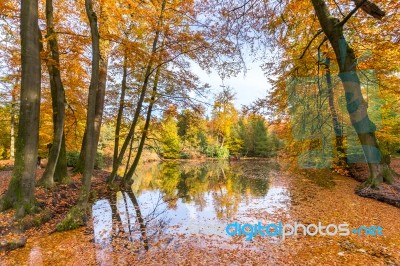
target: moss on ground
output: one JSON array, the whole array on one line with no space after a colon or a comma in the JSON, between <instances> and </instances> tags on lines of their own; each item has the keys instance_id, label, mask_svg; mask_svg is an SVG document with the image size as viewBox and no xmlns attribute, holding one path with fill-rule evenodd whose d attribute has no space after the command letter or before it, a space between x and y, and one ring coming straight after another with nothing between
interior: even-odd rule
<instances>
[{"instance_id":1,"label":"moss on ground","mask_svg":"<svg viewBox=\"0 0 400 266\"><path fill-rule=\"evenodd\" d=\"M70 210L64 219L56 226L56 230L59 232L63 231L72 230L85 225L87 220L86 213L83 207L77 206L73 206Z\"/></svg>"}]
</instances>

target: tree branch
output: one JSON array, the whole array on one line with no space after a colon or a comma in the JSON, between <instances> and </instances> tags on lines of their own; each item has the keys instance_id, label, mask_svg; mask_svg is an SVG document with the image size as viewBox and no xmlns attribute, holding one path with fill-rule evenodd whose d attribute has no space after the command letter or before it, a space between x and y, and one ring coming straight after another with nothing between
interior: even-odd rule
<instances>
[{"instance_id":1,"label":"tree branch","mask_svg":"<svg viewBox=\"0 0 400 266\"><path fill-rule=\"evenodd\" d=\"M367 13L374 17L379 19L385 15L385 13L379 9L376 5L372 3L367 0L352 0L356 3L356 7L348 14L343 18L344 19L336 24L335 23L335 27L341 27L356 13L359 8L361 8ZM321 29L316 32L316 33L306 46L302 54L299 59L302 59L314 40L324 31ZM367 10L367 7L363 5L368 5L368 7L373 10L371 11ZM324 39L323 43L326 40Z\"/></svg>"},{"instance_id":2,"label":"tree branch","mask_svg":"<svg viewBox=\"0 0 400 266\"><path fill-rule=\"evenodd\" d=\"M335 27L339 26L340 27L344 25L354 14L357 10L367 2L367 0L361 0L361 2L357 1L359 3L357 3L355 8L341 21L336 24Z\"/></svg>"},{"instance_id":3,"label":"tree branch","mask_svg":"<svg viewBox=\"0 0 400 266\"><path fill-rule=\"evenodd\" d=\"M239 9L244 8L247 4L251 2L251 0L246 1L243 5L242 5L232 9L232 10L229 11L232 12L233 12Z\"/></svg>"},{"instance_id":4,"label":"tree branch","mask_svg":"<svg viewBox=\"0 0 400 266\"><path fill-rule=\"evenodd\" d=\"M57 31L54 33L58 34L67 35L78 36L76 37L90 38L90 36L79 34L71 32L63 31Z\"/></svg>"},{"instance_id":5,"label":"tree branch","mask_svg":"<svg viewBox=\"0 0 400 266\"><path fill-rule=\"evenodd\" d=\"M305 48L302 54L299 59L302 59L304 56L307 50L308 50L312 43L323 31L322 29L319 29L313 37L309 42Z\"/></svg>"}]
</instances>

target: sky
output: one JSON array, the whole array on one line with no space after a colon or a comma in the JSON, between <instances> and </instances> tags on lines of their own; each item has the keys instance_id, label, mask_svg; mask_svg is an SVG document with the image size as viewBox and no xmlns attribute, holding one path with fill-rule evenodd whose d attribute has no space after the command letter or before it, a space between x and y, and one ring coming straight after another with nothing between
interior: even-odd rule
<instances>
[{"instance_id":1,"label":"sky","mask_svg":"<svg viewBox=\"0 0 400 266\"><path fill-rule=\"evenodd\" d=\"M232 88L236 94L235 107L240 110L242 105L248 105L258 98L266 97L268 89L272 88L260 67L263 62L253 62L246 60L247 71L245 75L239 72L238 76L223 80L223 82L215 70L210 74L203 70L196 64L192 64L192 71L199 76L201 82L208 83L211 87L211 92L206 102L213 103L213 96L222 90L222 85Z\"/></svg>"}]
</instances>

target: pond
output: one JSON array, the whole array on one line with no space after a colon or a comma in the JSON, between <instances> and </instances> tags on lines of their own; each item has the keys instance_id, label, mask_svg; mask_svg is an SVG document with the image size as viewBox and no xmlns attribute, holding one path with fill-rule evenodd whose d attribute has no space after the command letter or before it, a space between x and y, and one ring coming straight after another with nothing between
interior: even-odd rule
<instances>
[{"instance_id":1,"label":"pond","mask_svg":"<svg viewBox=\"0 0 400 266\"><path fill-rule=\"evenodd\" d=\"M196 163L169 162L142 169L136 177L131 191L117 192L115 200L101 199L94 203L93 208L95 243L104 243L112 241L113 216L120 221L123 230L133 240L141 239L149 245L148 235L155 236L160 235L164 237L179 234L195 234L215 236L225 238L230 236L225 233L226 225L233 220L246 223L244 213L250 210L257 212L263 210L271 213L288 212L290 204L290 194L287 188L279 186L271 186L271 179L279 172L279 164L271 162L256 163L236 162L230 164L225 161Z\"/></svg>"},{"instance_id":2,"label":"pond","mask_svg":"<svg viewBox=\"0 0 400 266\"><path fill-rule=\"evenodd\" d=\"M228 264L232 261L236 264L283 264L308 261L312 264L345 264L351 262L395 265L400 262L400 218L399 208L354 195L354 189L358 183L350 178L332 175L328 170L309 174L294 172L287 165L271 160L243 160L234 162L222 161L170 161L159 164L145 164L137 171L131 190L119 191L109 198L99 198L93 202L91 219L87 227L68 232L39 236L28 240L26 247L10 252L4 262L0 256L0 264L47 265L90 265L191 264ZM283 240L279 237L255 237L249 242L244 236L232 237L226 233L227 224L235 223L244 224L294 223L299 222L306 225L314 223L335 224L348 223L351 227L378 225L384 227L384 236L376 237L351 235L347 236L305 236L301 234Z\"/></svg>"}]
</instances>

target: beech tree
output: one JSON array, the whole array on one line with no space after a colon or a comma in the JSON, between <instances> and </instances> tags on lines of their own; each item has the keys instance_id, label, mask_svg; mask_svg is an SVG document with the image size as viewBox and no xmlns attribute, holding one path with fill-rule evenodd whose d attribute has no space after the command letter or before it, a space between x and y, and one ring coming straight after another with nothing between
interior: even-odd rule
<instances>
[{"instance_id":1,"label":"beech tree","mask_svg":"<svg viewBox=\"0 0 400 266\"><path fill-rule=\"evenodd\" d=\"M141 110L146 94L150 81L156 59L156 55L161 33L161 28L163 24L164 19L164 15L166 4L166 0L163 0L161 3L159 18L157 22L157 26L151 48L151 52L149 60L147 64L146 64L143 82L140 89L140 94L138 100L136 104L136 109L134 115L133 120L130 125L128 134L124 141L122 146L116 159L118 159L113 164L112 172L107 180L110 184L114 181L117 174L118 169L121 164L128 146L132 139L134 135L139 117L140 117Z\"/></svg>"},{"instance_id":2,"label":"beech tree","mask_svg":"<svg viewBox=\"0 0 400 266\"><path fill-rule=\"evenodd\" d=\"M261 11L251 7L252 1L247 2L234 11L236 15L241 12L253 16L263 17L269 20L262 26L250 24L252 29L258 29L267 31L266 42L275 45L277 52L264 57L266 61L264 68L267 74L276 76L271 81L275 87L266 101L259 101L274 107L281 121L288 121L288 80L299 77L314 77L321 79L321 65L325 68L325 79L331 81L338 74L343 90L335 94L343 96L350 122L359 141L356 145L361 148L370 172L370 178L364 185L375 187L384 181L391 183L392 179L392 172L389 166L389 157L382 148L383 140L388 140L384 130L378 130L368 113L368 103L363 97L362 86L359 75L364 70L372 69L376 71L378 81L369 81L377 84L381 92L382 100L389 101L394 90L393 82L398 79L397 71L398 57L392 55L398 51L396 47L398 31L395 26L398 19L396 12L399 4L395 1L387 1L378 3L386 12L370 1L353 1L355 6L347 1L337 1L331 5L326 1L294 1L287 0L276 2L268 2ZM337 115L330 105L332 128L336 135L349 133L340 131L337 122ZM344 153L342 136L337 136L336 143L337 154ZM327 59L336 59L334 65L332 60L328 62L316 62L316 58L320 53ZM294 136L291 136L290 151L296 152L296 147L293 143ZM391 138L394 143L398 140ZM292 17L293 12L298 15ZM384 119L387 114L383 113ZM383 51L393 51L388 53Z\"/></svg>"},{"instance_id":3,"label":"beech tree","mask_svg":"<svg viewBox=\"0 0 400 266\"><path fill-rule=\"evenodd\" d=\"M50 86L52 99L53 119L53 142L50 149L48 162L44 174L39 182L46 187L52 187L54 180L60 181L64 181L68 179L66 161L65 138L64 131L65 109L65 98L64 87L61 78L59 50L57 36L54 29L53 16L53 0L46 0L46 16L47 32L46 37L50 51L50 58L46 60L50 79Z\"/></svg>"},{"instance_id":4,"label":"beech tree","mask_svg":"<svg viewBox=\"0 0 400 266\"><path fill-rule=\"evenodd\" d=\"M110 41L108 38L107 33L109 25L108 26L109 7L107 1L102 1L99 8L100 10L98 20L99 42L99 49L100 53L99 60L99 71L98 84L96 93L95 122L95 128L94 133L95 143L99 142L100 133L103 117L105 98L106 88L107 84L108 66L110 47ZM87 133L88 128L86 127L84 132L82 144L80 154L80 158L77 166L75 170L82 173L84 165L84 158L86 157L85 153L87 149L86 145L89 145L87 140L88 132Z\"/></svg>"},{"instance_id":5,"label":"beech tree","mask_svg":"<svg viewBox=\"0 0 400 266\"><path fill-rule=\"evenodd\" d=\"M100 123L100 121L96 121L96 112L97 94L99 83L100 61L100 40L97 21L97 16L93 8L93 4L91 0L85 0L85 7L90 27L92 42L92 68L91 79L89 89L87 109L86 130L86 135L92 137L87 137L85 145L83 176L82 179L83 183L80 192L78 202L69 212L63 221L57 225L57 230L66 230L75 228L84 225L87 219L87 206L89 198L91 186L91 180L94 167L98 139L94 136L100 135L99 134L100 127L96 127L96 123Z\"/></svg>"},{"instance_id":6,"label":"beech tree","mask_svg":"<svg viewBox=\"0 0 400 266\"><path fill-rule=\"evenodd\" d=\"M384 12L368 1L357 1L356 7L342 20L332 16L326 3L324 0L311 0L320 24L323 31L330 43L334 51L339 69L339 76L342 82L344 89L347 107L351 122L357 134L370 170L370 178L366 182L374 188L384 181L391 183L393 180L387 164L384 160L384 155L379 146L376 136L376 126L369 118L367 111L367 104L361 92L360 80L357 74L357 59L354 51L350 46L343 32L343 26L358 9L362 6L364 11L379 19L383 17Z\"/></svg>"},{"instance_id":7,"label":"beech tree","mask_svg":"<svg viewBox=\"0 0 400 266\"><path fill-rule=\"evenodd\" d=\"M21 58L21 64L22 68L21 77L21 83L20 104L18 133L16 141L16 149L15 164L11 180L7 192L2 198L0 202L0 210L5 210L9 208L16 208L16 217L21 217L26 214L34 212L38 209L34 194L35 184L35 177L37 161L40 105L41 73L40 52L41 48L40 39L40 34L38 24L38 0L22 0L20 12Z\"/></svg>"}]
</instances>

